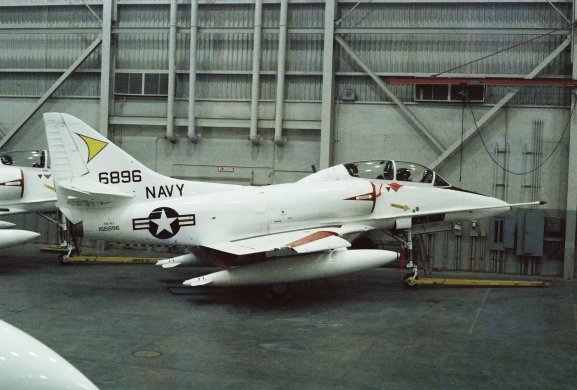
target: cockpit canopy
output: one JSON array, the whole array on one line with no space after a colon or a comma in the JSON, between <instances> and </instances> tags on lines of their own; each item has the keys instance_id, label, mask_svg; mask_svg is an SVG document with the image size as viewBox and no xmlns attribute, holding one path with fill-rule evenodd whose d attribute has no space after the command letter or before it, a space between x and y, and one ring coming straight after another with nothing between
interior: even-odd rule
<instances>
[{"instance_id":1,"label":"cockpit canopy","mask_svg":"<svg viewBox=\"0 0 577 390\"><path fill-rule=\"evenodd\" d=\"M373 161L367 161L347 163L344 166L351 176L367 179L388 180L405 182L426 183L433 183L434 186L445 187L450 185L437 174L433 171L419 164L407 162L390 160L375 160Z\"/></svg>"},{"instance_id":2,"label":"cockpit canopy","mask_svg":"<svg viewBox=\"0 0 577 390\"><path fill-rule=\"evenodd\" d=\"M44 150L23 150L19 151L9 151L0 153L0 164L6 166L30 167L37 168L48 168L48 162L47 160L48 152Z\"/></svg>"},{"instance_id":3,"label":"cockpit canopy","mask_svg":"<svg viewBox=\"0 0 577 390\"><path fill-rule=\"evenodd\" d=\"M352 178L359 178L373 180L383 180L418 183L432 185L438 187L451 187L446 181L435 172L419 164L409 162L390 160L373 160L369 161L351 162L325 169L315 173L301 180L306 182L319 181L344 180Z\"/></svg>"}]
</instances>

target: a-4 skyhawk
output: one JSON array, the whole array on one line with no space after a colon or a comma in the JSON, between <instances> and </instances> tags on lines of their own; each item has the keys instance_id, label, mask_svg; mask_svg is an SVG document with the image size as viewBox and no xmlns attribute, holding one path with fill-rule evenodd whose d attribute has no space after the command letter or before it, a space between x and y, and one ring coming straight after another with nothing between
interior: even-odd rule
<instances>
[{"instance_id":1,"label":"a-4 skyhawk","mask_svg":"<svg viewBox=\"0 0 577 390\"><path fill-rule=\"evenodd\" d=\"M415 224L487 217L508 211L513 206L501 200L452 187L435 172L417 164L386 160L344 164L322 170L294 183L260 187L228 185L179 180L163 176L147 168L79 119L63 113L46 113L44 117L59 207L71 223L71 231L78 236L104 240L186 246L191 253L158 262L164 267L207 261L222 267L222 271L187 280L184 285L237 285L282 283L334 276L381 266L398 258L397 252L382 250L347 250L355 238L374 229L390 230L409 229ZM418 275L413 262L408 263L413 275Z\"/></svg>"}]
</instances>

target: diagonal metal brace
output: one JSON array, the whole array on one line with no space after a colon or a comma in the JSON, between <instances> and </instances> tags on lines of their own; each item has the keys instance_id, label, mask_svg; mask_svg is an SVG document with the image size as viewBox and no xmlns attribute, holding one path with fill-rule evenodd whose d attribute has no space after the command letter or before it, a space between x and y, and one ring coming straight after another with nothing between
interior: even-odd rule
<instances>
[{"instance_id":1,"label":"diagonal metal brace","mask_svg":"<svg viewBox=\"0 0 577 390\"><path fill-rule=\"evenodd\" d=\"M7 143L40 108L46 101L63 83L92 53L102 42L102 37L98 36L92 43L74 62L62 75L44 94L36 103L31 111L0 141L0 149Z\"/></svg>"},{"instance_id":2,"label":"diagonal metal brace","mask_svg":"<svg viewBox=\"0 0 577 390\"><path fill-rule=\"evenodd\" d=\"M459 140L453 144L438 157L435 161L428 165L429 168L436 169L459 149L461 145L469 141L471 137L475 134L477 130L483 128L500 110L504 106L512 99L521 88L515 88L505 96L486 113L477 121L476 125L474 125L465 132L462 141ZM534 69L524 79L533 79L554 59L571 44L571 38L568 38L550 54Z\"/></svg>"},{"instance_id":3,"label":"diagonal metal brace","mask_svg":"<svg viewBox=\"0 0 577 390\"><path fill-rule=\"evenodd\" d=\"M362 61L354 52L350 46L346 43L342 37L335 35L334 38L350 57L367 73L386 94L399 108L401 112L409 122L425 136L437 152L444 152L445 148L424 125L419 120L413 113L409 111L405 104L389 89L385 82L377 75L365 64Z\"/></svg>"}]
</instances>

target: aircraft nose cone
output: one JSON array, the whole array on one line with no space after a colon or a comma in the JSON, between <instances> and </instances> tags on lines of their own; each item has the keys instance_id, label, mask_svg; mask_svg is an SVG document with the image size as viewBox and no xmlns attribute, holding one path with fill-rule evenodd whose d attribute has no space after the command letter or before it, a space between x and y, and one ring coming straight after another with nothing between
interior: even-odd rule
<instances>
[{"instance_id":1,"label":"aircraft nose cone","mask_svg":"<svg viewBox=\"0 0 577 390\"><path fill-rule=\"evenodd\" d=\"M496 216L502 214L511 210L511 205L507 202L497 198L484 196L483 202L487 208L485 209L478 210L474 213L476 218L486 218Z\"/></svg>"}]
</instances>

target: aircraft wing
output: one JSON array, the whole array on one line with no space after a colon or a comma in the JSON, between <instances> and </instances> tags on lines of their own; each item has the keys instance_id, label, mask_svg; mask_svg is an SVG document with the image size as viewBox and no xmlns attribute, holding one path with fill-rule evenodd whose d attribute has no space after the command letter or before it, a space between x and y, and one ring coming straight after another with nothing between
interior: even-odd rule
<instances>
[{"instance_id":1,"label":"aircraft wing","mask_svg":"<svg viewBox=\"0 0 577 390\"><path fill-rule=\"evenodd\" d=\"M340 227L331 227L308 229L265 235L245 239L201 245L209 248L236 255L247 255L257 253L287 250L293 253L303 254L350 247L351 243L345 237L353 236L358 233L371 230L375 228L372 224L344 225ZM453 207L431 211L409 212L397 215L387 216L386 220L393 220L403 218L410 218L427 217L442 214L464 214L477 210L501 208L508 208L529 205L543 204L545 202L530 202L526 203L505 204L475 207Z\"/></svg>"},{"instance_id":2,"label":"aircraft wing","mask_svg":"<svg viewBox=\"0 0 577 390\"><path fill-rule=\"evenodd\" d=\"M245 255L257 253L285 250L300 254L323 251L333 249L350 247L351 243L340 236L346 231L341 228L323 228L299 230L260 236L246 239L202 245L205 247L236 255Z\"/></svg>"}]
</instances>

